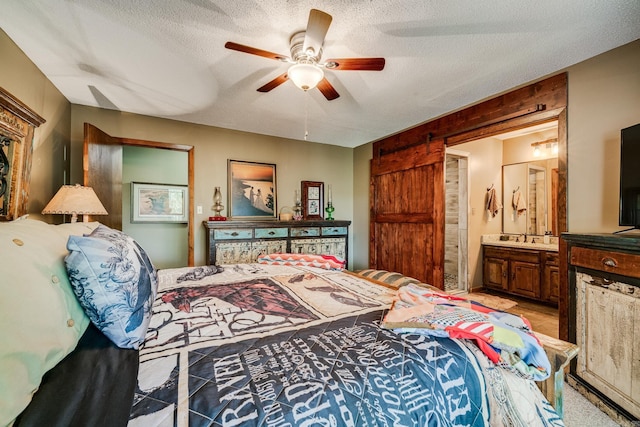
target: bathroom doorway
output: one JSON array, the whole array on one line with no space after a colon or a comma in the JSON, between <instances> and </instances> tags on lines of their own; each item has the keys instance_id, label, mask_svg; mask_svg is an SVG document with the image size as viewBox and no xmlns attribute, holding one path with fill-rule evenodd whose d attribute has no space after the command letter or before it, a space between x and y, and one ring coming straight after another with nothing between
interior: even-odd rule
<instances>
[{"instance_id":1,"label":"bathroom doorway","mask_svg":"<svg viewBox=\"0 0 640 427\"><path fill-rule=\"evenodd\" d=\"M469 153L452 149L447 149L445 159L445 245L444 278L445 291L452 293L460 293L467 292L469 279L468 268L468 219L469 197L469 176L468 159Z\"/></svg>"}]
</instances>

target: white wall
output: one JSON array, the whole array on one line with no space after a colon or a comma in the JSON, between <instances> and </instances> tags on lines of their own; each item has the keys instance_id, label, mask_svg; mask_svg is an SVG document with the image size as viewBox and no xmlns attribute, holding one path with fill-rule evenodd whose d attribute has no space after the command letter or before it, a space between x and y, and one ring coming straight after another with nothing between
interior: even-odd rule
<instances>
[{"instance_id":1,"label":"white wall","mask_svg":"<svg viewBox=\"0 0 640 427\"><path fill-rule=\"evenodd\" d=\"M482 258L481 235L486 234L499 234L502 229L502 210L496 217L492 217L485 211L487 188L493 185L497 192L498 199L502 201L502 141L494 138L486 138L456 146L455 148L469 153L469 173L470 177L469 196L469 237L468 242L469 264L469 287L473 288L482 286Z\"/></svg>"},{"instance_id":2,"label":"white wall","mask_svg":"<svg viewBox=\"0 0 640 427\"><path fill-rule=\"evenodd\" d=\"M568 119L568 226L569 232L610 232L618 230L619 192L620 129L640 123L640 39L629 44L605 53L569 68L568 90L569 96Z\"/></svg>"}]
</instances>

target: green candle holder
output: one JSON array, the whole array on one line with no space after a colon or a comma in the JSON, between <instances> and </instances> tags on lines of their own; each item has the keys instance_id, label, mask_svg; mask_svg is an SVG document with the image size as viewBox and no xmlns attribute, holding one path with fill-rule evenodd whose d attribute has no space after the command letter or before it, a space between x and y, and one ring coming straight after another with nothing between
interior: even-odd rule
<instances>
[{"instance_id":1,"label":"green candle holder","mask_svg":"<svg viewBox=\"0 0 640 427\"><path fill-rule=\"evenodd\" d=\"M328 220L334 220L333 215L333 213L335 209L332 204L330 201L325 209L327 215L325 219Z\"/></svg>"}]
</instances>

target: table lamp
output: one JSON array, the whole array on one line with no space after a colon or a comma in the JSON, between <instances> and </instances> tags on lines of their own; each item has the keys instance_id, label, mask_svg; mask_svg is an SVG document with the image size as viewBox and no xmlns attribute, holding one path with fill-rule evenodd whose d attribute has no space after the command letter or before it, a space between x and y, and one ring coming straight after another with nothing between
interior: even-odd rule
<instances>
[{"instance_id":1,"label":"table lamp","mask_svg":"<svg viewBox=\"0 0 640 427\"><path fill-rule=\"evenodd\" d=\"M86 187L77 185L63 185L43 210L41 214L57 214L72 215L71 222L77 222L77 217L79 214L84 215L83 222L88 222L88 215L108 215L106 210L91 187Z\"/></svg>"}]
</instances>

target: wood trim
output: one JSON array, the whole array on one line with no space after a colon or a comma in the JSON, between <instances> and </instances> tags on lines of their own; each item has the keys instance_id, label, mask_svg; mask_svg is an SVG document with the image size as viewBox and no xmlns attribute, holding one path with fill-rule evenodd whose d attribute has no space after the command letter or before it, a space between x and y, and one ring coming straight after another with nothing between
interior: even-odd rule
<instances>
[{"instance_id":1,"label":"wood trim","mask_svg":"<svg viewBox=\"0 0 640 427\"><path fill-rule=\"evenodd\" d=\"M411 146L405 149L398 149L383 156L376 159L371 165L371 175L381 175L386 173L390 173L422 166L433 163L437 161L443 161L444 157L444 145L431 144L428 140L419 144Z\"/></svg>"},{"instance_id":2,"label":"wood trim","mask_svg":"<svg viewBox=\"0 0 640 427\"><path fill-rule=\"evenodd\" d=\"M506 118L511 117L503 130L529 126L536 122L532 117L542 120L546 116L547 120L551 120L558 114L553 111L560 111L567 106L567 73L562 73L557 75L512 91L412 128L374 142L372 157L376 158L387 152L427 140L430 136L439 137L447 136L447 145L457 143L452 136L461 132L475 132L475 139L491 135L483 133L492 125L495 132L499 133L499 124L504 122ZM539 105L545 105L545 110L534 113L513 118L514 113L524 112Z\"/></svg>"},{"instance_id":3,"label":"wood trim","mask_svg":"<svg viewBox=\"0 0 640 427\"><path fill-rule=\"evenodd\" d=\"M11 94L4 89L0 87L0 106L26 122L33 127L37 127L45 123L45 119L40 116Z\"/></svg>"}]
</instances>

